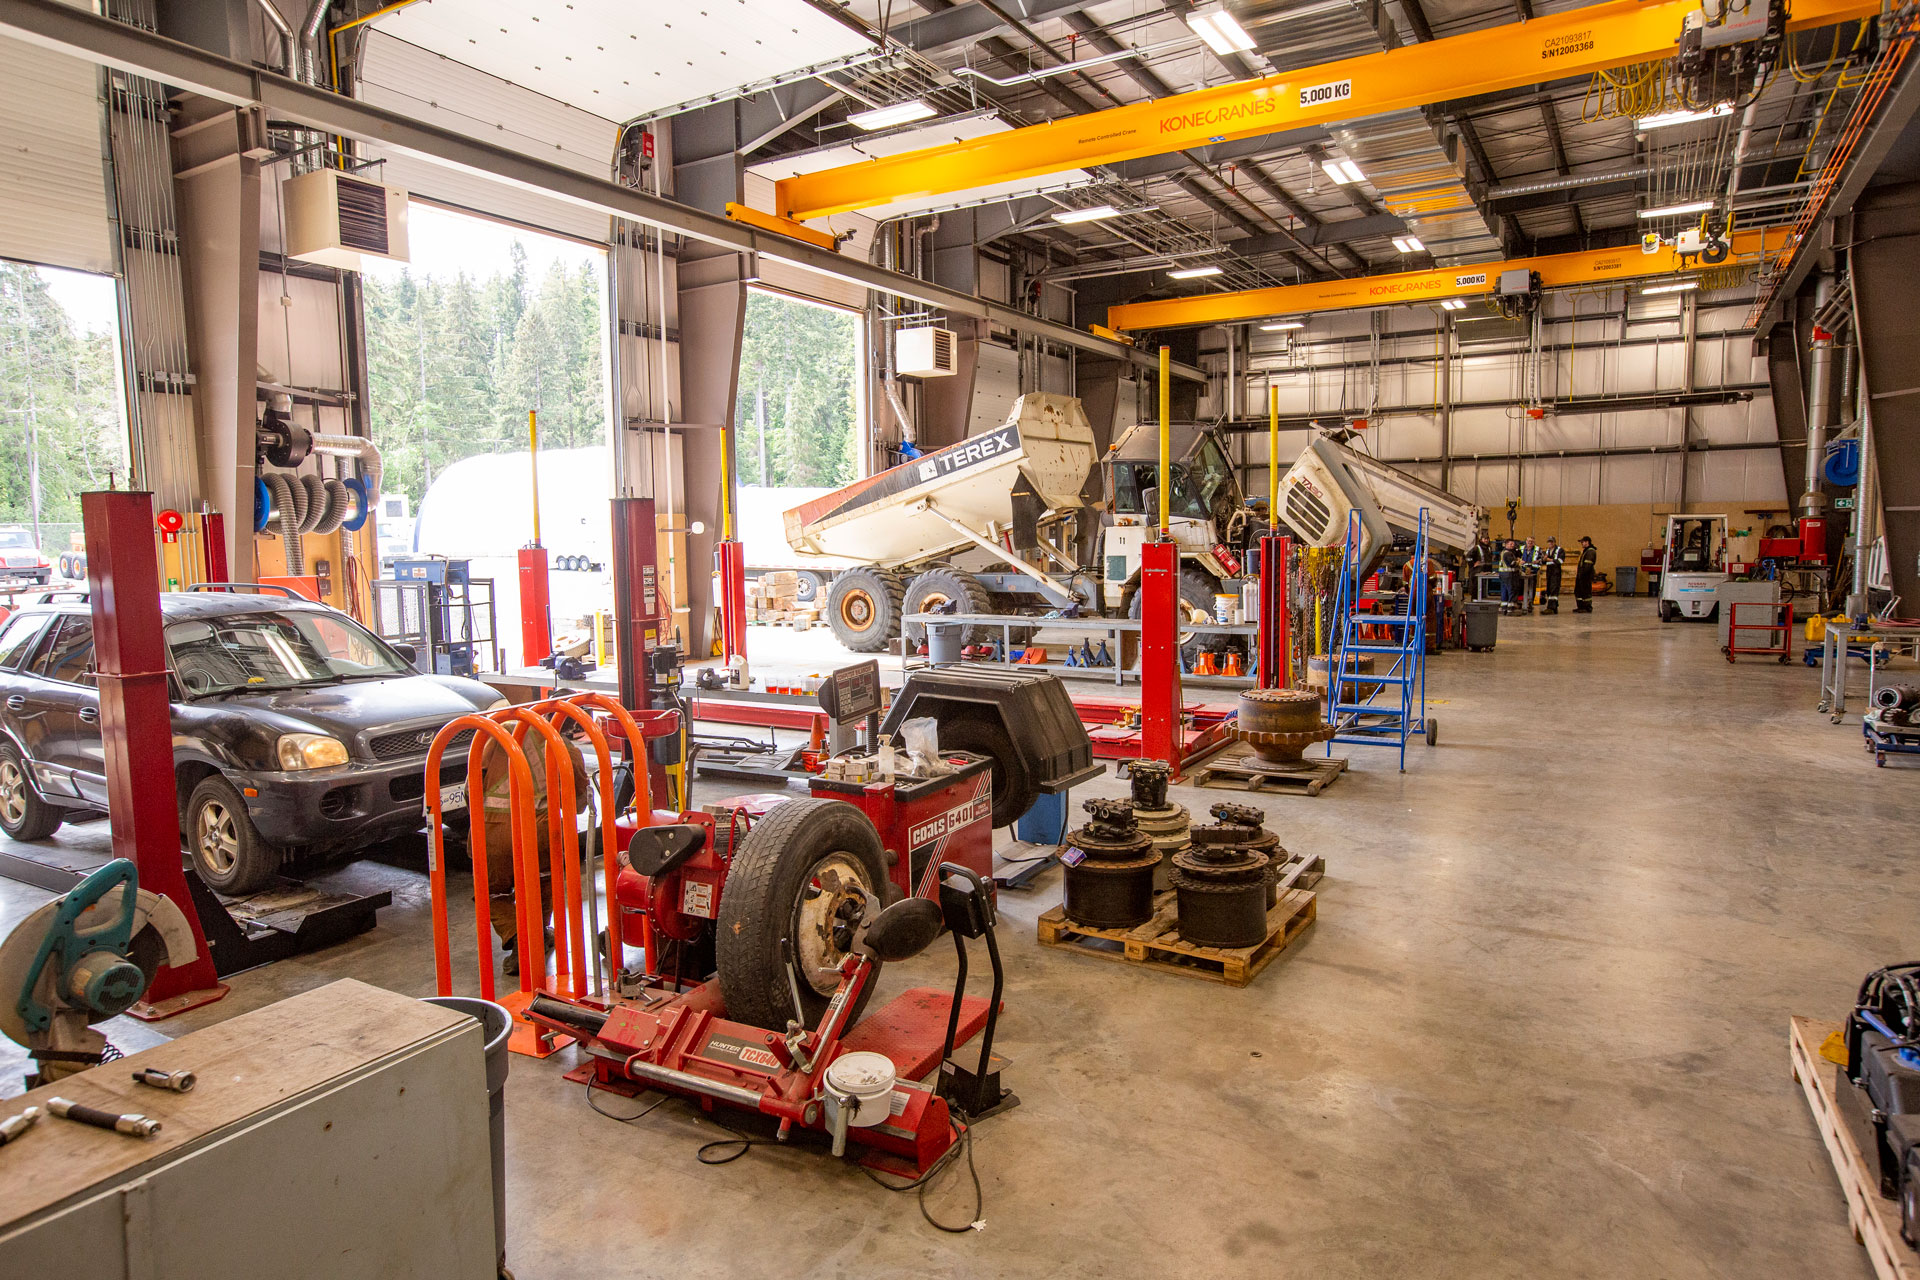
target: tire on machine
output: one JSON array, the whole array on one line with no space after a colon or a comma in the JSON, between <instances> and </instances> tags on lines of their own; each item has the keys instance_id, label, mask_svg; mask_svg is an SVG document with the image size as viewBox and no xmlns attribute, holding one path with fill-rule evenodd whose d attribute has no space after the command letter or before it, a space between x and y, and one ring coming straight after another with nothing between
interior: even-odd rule
<instances>
[{"instance_id":1,"label":"tire on machine","mask_svg":"<svg viewBox=\"0 0 1920 1280\"><path fill-rule=\"evenodd\" d=\"M854 652L880 652L886 649L888 642L900 636L903 611L904 585L899 575L871 568L859 568L839 573L829 590L827 614L829 624L840 643Z\"/></svg>"},{"instance_id":2,"label":"tire on machine","mask_svg":"<svg viewBox=\"0 0 1920 1280\"><path fill-rule=\"evenodd\" d=\"M890 898L883 846L871 823L859 809L841 801L808 798L787 801L754 822L734 858L721 895L715 930L718 979L729 1019L779 1031L794 1017L793 990L797 986L800 1000L799 1019L808 1029L817 1026L840 980L837 973L816 972L847 954L831 938L834 912L851 909L860 899L851 891L855 885L885 902ZM878 981L878 962L859 1000L846 1016L846 1027L855 1024ZM789 983L789 955L795 973Z\"/></svg>"},{"instance_id":3,"label":"tire on machine","mask_svg":"<svg viewBox=\"0 0 1920 1280\"><path fill-rule=\"evenodd\" d=\"M815 571L801 570L796 572L796 585L795 598L797 603L810 604L819 598L827 587L821 575Z\"/></svg>"},{"instance_id":4,"label":"tire on machine","mask_svg":"<svg viewBox=\"0 0 1920 1280\"><path fill-rule=\"evenodd\" d=\"M972 574L957 569L942 567L926 570L912 579L904 595L903 614L921 613L933 606L953 602L957 604L957 612L970 614L993 613L993 600L984 585ZM998 629L978 624L963 628L963 643L970 646L998 638ZM926 626L919 623L904 623L902 634L910 645L916 648L926 640Z\"/></svg>"}]
</instances>

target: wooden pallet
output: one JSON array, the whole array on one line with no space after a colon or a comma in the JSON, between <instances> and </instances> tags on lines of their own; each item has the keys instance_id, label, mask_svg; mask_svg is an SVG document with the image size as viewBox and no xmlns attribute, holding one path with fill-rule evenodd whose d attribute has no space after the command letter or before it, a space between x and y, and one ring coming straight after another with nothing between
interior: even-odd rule
<instances>
[{"instance_id":1,"label":"wooden pallet","mask_svg":"<svg viewBox=\"0 0 1920 1280\"><path fill-rule=\"evenodd\" d=\"M1252 755L1252 748L1244 742L1233 742L1217 754L1192 767L1189 780L1192 785L1255 792L1316 796L1348 768L1348 759L1343 757L1307 757L1302 762L1312 768L1296 772L1277 773L1253 767L1248 762Z\"/></svg>"},{"instance_id":2,"label":"wooden pallet","mask_svg":"<svg viewBox=\"0 0 1920 1280\"><path fill-rule=\"evenodd\" d=\"M1900 1212L1897 1202L1880 1197L1877 1167L1870 1167L1838 1111L1836 1065L1821 1055L1820 1047L1830 1034L1841 1030L1839 1024L1795 1016L1790 1019L1789 1049L1793 1077L1801 1086L1844 1192L1848 1208L1848 1222L1856 1240L1865 1247L1878 1280L1920 1280L1920 1255L1905 1244L1900 1235Z\"/></svg>"},{"instance_id":3,"label":"wooden pallet","mask_svg":"<svg viewBox=\"0 0 1920 1280\"><path fill-rule=\"evenodd\" d=\"M1301 935L1317 916L1317 895L1301 888L1283 891L1275 907L1268 912L1268 936L1261 944L1240 948L1215 948L1183 942L1177 933L1175 893L1169 889L1156 896L1154 918L1133 929L1088 928L1067 921L1063 906L1055 906L1039 918L1038 939L1042 945L1070 950L1082 954L1197 977L1238 987L1245 986Z\"/></svg>"}]
</instances>

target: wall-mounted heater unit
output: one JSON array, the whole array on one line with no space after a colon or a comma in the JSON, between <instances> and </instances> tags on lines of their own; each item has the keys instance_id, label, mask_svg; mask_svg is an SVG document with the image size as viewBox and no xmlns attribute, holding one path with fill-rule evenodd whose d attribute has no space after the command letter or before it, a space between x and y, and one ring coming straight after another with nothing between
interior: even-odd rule
<instances>
[{"instance_id":1,"label":"wall-mounted heater unit","mask_svg":"<svg viewBox=\"0 0 1920 1280\"><path fill-rule=\"evenodd\" d=\"M408 261L407 217L408 201L406 190L329 169L319 169L288 179L283 187L287 219L286 228L287 250L293 258L339 269L358 270L365 255Z\"/></svg>"}]
</instances>

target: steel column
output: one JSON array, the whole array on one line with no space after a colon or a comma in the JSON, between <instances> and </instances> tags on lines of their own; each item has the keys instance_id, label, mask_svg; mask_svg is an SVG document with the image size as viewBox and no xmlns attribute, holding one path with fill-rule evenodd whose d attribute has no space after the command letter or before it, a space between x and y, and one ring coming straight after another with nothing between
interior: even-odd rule
<instances>
[{"instance_id":1,"label":"steel column","mask_svg":"<svg viewBox=\"0 0 1920 1280\"><path fill-rule=\"evenodd\" d=\"M1290 619L1287 577L1292 540L1284 535L1269 534L1261 538L1258 634L1258 688L1278 689L1291 687Z\"/></svg>"},{"instance_id":2,"label":"steel column","mask_svg":"<svg viewBox=\"0 0 1920 1280\"><path fill-rule=\"evenodd\" d=\"M184 967L162 967L135 1012L143 1018L163 1018L223 997L228 988L218 980L182 866L179 811L173 763L168 658L161 623L152 495L143 491L95 491L81 495L110 829L114 854L136 863L140 887L170 899L184 914L195 939L196 959Z\"/></svg>"},{"instance_id":3,"label":"steel column","mask_svg":"<svg viewBox=\"0 0 1920 1280\"><path fill-rule=\"evenodd\" d=\"M1181 779L1184 741L1181 729L1182 691L1178 636L1179 590L1179 560L1177 543L1157 540L1142 547L1141 614L1141 661L1142 683L1141 712L1141 757L1168 762L1174 782Z\"/></svg>"},{"instance_id":4,"label":"steel column","mask_svg":"<svg viewBox=\"0 0 1920 1280\"><path fill-rule=\"evenodd\" d=\"M746 618L744 544L735 539L719 542L715 549L715 563L719 578L721 621L721 638L723 657L730 662L737 657L744 660L746 656Z\"/></svg>"},{"instance_id":5,"label":"steel column","mask_svg":"<svg viewBox=\"0 0 1920 1280\"><path fill-rule=\"evenodd\" d=\"M519 599L521 626L522 666L535 666L552 654L549 566L547 549L537 544L519 549L517 554Z\"/></svg>"}]
</instances>

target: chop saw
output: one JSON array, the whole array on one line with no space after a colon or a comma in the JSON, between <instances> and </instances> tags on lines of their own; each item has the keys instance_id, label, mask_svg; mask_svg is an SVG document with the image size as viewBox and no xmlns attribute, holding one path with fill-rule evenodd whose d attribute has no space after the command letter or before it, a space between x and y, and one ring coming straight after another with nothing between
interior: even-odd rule
<instances>
[{"instance_id":1,"label":"chop saw","mask_svg":"<svg viewBox=\"0 0 1920 1280\"><path fill-rule=\"evenodd\" d=\"M191 963L197 951L192 930L179 908L166 897L139 889L135 863L118 858L86 876L72 891L35 909L0 945L0 1032L28 1049L39 1071L27 1081L29 1087L49 1083L99 1064L108 1056L108 1041L93 1026L127 1011L142 996L161 967Z\"/></svg>"}]
</instances>

